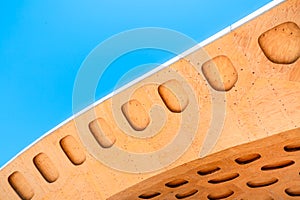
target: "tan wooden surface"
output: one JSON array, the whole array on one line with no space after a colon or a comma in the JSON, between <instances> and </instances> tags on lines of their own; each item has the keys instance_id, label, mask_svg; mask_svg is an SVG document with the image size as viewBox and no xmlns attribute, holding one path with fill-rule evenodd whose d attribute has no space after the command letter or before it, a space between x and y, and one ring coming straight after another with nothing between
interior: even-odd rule
<instances>
[{"instance_id":1,"label":"tan wooden surface","mask_svg":"<svg viewBox=\"0 0 300 200\"><path fill-rule=\"evenodd\" d=\"M192 199L203 200L208 199L212 200L219 199L282 199L286 200L299 199L300 191L300 128L299 128L249 143L230 148L203 158L192 161L153 177L138 184L113 196L108 200L117 200L122 199L127 200L150 199L156 200L161 199L171 200L180 199Z\"/></svg>"},{"instance_id":2,"label":"tan wooden surface","mask_svg":"<svg viewBox=\"0 0 300 200\"><path fill-rule=\"evenodd\" d=\"M268 59L259 43L261 35L281 24L288 22L300 25L300 0L289 0L283 3L210 44L140 82L100 104L59 128L41 140L10 163L0 173L0 199L7 200L22 199L106 199L119 192L148 178L180 165L204 156L241 144L268 137L277 133L300 127L300 82L299 73L300 63L299 59L289 64L281 64L275 63ZM138 164L146 171L141 173L131 173L135 164L127 159L122 160L118 154L121 150L125 152L146 153L158 151L171 143L179 148L168 154L166 152L156 159L156 164L146 160ZM214 78L214 72L203 74L202 68L203 64L212 61L210 66L219 69L221 74ZM295 59L299 53L296 46L290 51L285 52L286 46L281 50L279 44L275 47L289 57L285 60ZM215 58L222 55L228 61L227 66L221 66L222 62L213 62ZM225 91L216 91L209 79L219 85L224 83ZM181 143L174 139L177 135L181 142L188 145L184 152L180 152ZM299 28L293 26L293 38L288 40L298 41L294 36L299 34ZM282 43L282 37L275 37L274 43ZM223 70L231 66L231 73ZM174 162L168 163L168 158L172 157ZM217 121L224 116L224 123ZM113 165L125 170L113 169ZM216 134L221 126L221 135ZM158 170L147 172L152 167ZM175 160L177 153L179 157Z\"/></svg>"}]
</instances>

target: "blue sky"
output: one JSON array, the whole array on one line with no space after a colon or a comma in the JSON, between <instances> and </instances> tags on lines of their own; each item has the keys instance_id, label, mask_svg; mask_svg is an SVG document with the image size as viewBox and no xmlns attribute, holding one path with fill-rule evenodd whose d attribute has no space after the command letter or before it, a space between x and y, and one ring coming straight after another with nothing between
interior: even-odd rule
<instances>
[{"instance_id":1,"label":"blue sky","mask_svg":"<svg viewBox=\"0 0 300 200\"><path fill-rule=\"evenodd\" d=\"M176 30L190 37L199 42L261 7L272 0L231 0L227 1L213 0L206 1L192 0L185 1L169 0L153 0L149 1L131 0L124 1L108 0L97 1L95 0L77 1L63 0L42 1L36 0L29 1L14 0L0 2L0 89L1 93L0 104L0 123L1 127L0 142L0 167L19 152L49 130L72 115L72 99L73 85L78 71L86 56L100 43L112 36L126 30L145 27L161 27ZM167 52L150 49L133 52L123 56L111 65L105 73L98 86L95 96L96 100L111 92L122 75L131 69L138 65L149 63L163 63L174 55ZM86 106L91 102L83 102L82 107ZM182 45L182 51L187 48Z\"/></svg>"}]
</instances>

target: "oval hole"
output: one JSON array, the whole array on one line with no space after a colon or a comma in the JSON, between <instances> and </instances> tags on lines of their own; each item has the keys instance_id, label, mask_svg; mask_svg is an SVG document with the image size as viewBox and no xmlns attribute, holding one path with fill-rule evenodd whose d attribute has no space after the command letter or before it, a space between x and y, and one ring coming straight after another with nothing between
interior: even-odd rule
<instances>
[{"instance_id":1,"label":"oval hole","mask_svg":"<svg viewBox=\"0 0 300 200\"><path fill-rule=\"evenodd\" d=\"M225 182L230 181L240 176L239 175L238 173L234 173L232 174L227 174L220 177L220 176L217 178L209 180L208 182L212 184L217 184Z\"/></svg>"},{"instance_id":2,"label":"oval hole","mask_svg":"<svg viewBox=\"0 0 300 200\"><path fill-rule=\"evenodd\" d=\"M176 80L170 80L162 84L158 87L158 92L163 101L166 106L171 112L178 113L183 112L187 106L188 106L189 102L188 96L183 88L180 83Z\"/></svg>"},{"instance_id":3,"label":"oval hole","mask_svg":"<svg viewBox=\"0 0 300 200\"><path fill-rule=\"evenodd\" d=\"M203 168L198 171L197 173L202 176L203 176L207 175L212 174L220 170L220 168L218 167L213 166L210 166Z\"/></svg>"},{"instance_id":4,"label":"oval hole","mask_svg":"<svg viewBox=\"0 0 300 200\"><path fill-rule=\"evenodd\" d=\"M140 199L151 199L160 195L162 193L156 192L149 192L145 193L139 196Z\"/></svg>"},{"instance_id":5,"label":"oval hole","mask_svg":"<svg viewBox=\"0 0 300 200\"><path fill-rule=\"evenodd\" d=\"M166 186L171 188L175 188L179 187L188 183L188 181L183 179L178 179L171 181L165 184Z\"/></svg>"},{"instance_id":6,"label":"oval hole","mask_svg":"<svg viewBox=\"0 0 300 200\"><path fill-rule=\"evenodd\" d=\"M202 71L205 78L212 88L218 91L227 91L231 90L234 86L238 79L238 74L233 64L230 59L230 58L224 55L219 55L206 62L202 65Z\"/></svg>"},{"instance_id":7,"label":"oval hole","mask_svg":"<svg viewBox=\"0 0 300 200\"><path fill-rule=\"evenodd\" d=\"M11 174L8 178L8 181L11 186L14 190L19 196L22 200L29 200L33 198L34 194L33 188L31 186L25 177L20 172L16 171L15 172Z\"/></svg>"},{"instance_id":8,"label":"oval hole","mask_svg":"<svg viewBox=\"0 0 300 200\"><path fill-rule=\"evenodd\" d=\"M195 194L199 191L195 189L194 189L190 191L185 193L180 194L176 194L175 197L178 199L182 199L193 196Z\"/></svg>"},{"instance_id":9,"label":"oval hole","mask_svg":"<svg viewBox=\"0 0 300 200\"><path fill-rule=\"evenodd\" d=\"M272 164L266 165L261 168L261 170L266 171L270 170L274 170L283 168L293 165L295 162L292 160L287 160L285 161L277 162Z\"/></svg>"},{"instance_id":10,"label":"oval hole","mask_svg":"<svg viewBox=\"0 0 300 200\"><path fill-rule=\"evenodd\" d=\"M109 124L102 118L98 118L89 123L89 129L92 134L96 140L99 145L103 148L108 148L112 147L115 143L116 141L116 137L115 137L111 128Z\"/></svg>"},{"instance_id":11,"label":"oval hole","mask_svg":"<svg viewBox=\"0 0 300 200\"><path fill-rule=\"evenodd\" d=\"M137 100L135 99L133 99L122 105L121 109L123 113L123 114L132 128L137 131L143 131L149 125L150 121L149 113L145 110L144 106Z\"/></svg>"},{"instance_id":12,"label":"oval hole","mask_svg":"<svg viewBox=\"0 0 300 200\"><path fill-rule=\"evenodd\" d=\"M278 179L276 178L266 178L264 179L263 177L263 179L251 181L247 182L247 186L251 188L255 188L264 187L274 184L278 182Z\"/></svg>"},{"instance_id":13,"label":"oval hole","mask_svg":"<svg viewBox=\"0 0 300 200\"><path fill-rule=\"evenodd\" d=\"M60 140L60 145L62 149L71 162L75 165L81 165L86 159L85 153L84 152L77 142L73 136L69 135L66 136Z\"/></svg>"},{"instance_id":14,"label":"oval hole","mask_svg":"<svg viewBox=\"0 0 300 200\"><path fill-rule=\"evenodd\" d=\"M259 36L258 41L260 47L265 56L272 62L278 64L291 64L297 61L300 56L300 41L299 37L300 33L300 29L296 23L289 21L278 25L270 29Z\"/></svg>"},{"instance_id":15,"label":"oval hole","mask_svg":"<svg viewBox=\"0 0 300 200\"><path fill-rule=\"evenodd\" d=\"M244 165L255 161L261 158L261 155L256 153L254 154L250 154L240 157L236 159L235 158L235 162L241 165Z\"/></svg>"},{"instance_id":16,"label":"oval hole","mask_svg":"<svg viewBox=\"0 0 300 200\"><path fill-rule=\"evenodd\" d=\"M215 200L224 199L229 197L233 195L235 193L231 190L227 189L223 189L223 191L219 191L219 192L212 193L207 196L209 200Z\"/></svg>"},{"instance_id":17,"label":"oval hole","mask_svg":"<svg viewBox=\"0 0 300 200\"><path fill-rule=\"evenodd\" d=\"M285 146L284 149L286 152L291 152L300 151L300 142L295 143L291 144Z\"/></svg>"},{"instance_id":18,"label":"oval hole","mask_svg":"<svg viewBox=\"0 0 300 200\"><path fill-rule=\"evenodd\" d=\"M300 196L300 186L292 186L294 187L287 188L285 191L286 194L293 197Z\"/></svg>"},{"instance_id":19,"label":"oval hole","mask_svg":"<svg viewBox=\"0 0 300 200\"><path fill-rule=\"evenodd\" d=\"M47 182L52 183L56 181L59 177L59 173L53 162L51 160L45 153L40 153L34 157L33 160L34 164L38 170Z\"/></svg>"}]
</instances>

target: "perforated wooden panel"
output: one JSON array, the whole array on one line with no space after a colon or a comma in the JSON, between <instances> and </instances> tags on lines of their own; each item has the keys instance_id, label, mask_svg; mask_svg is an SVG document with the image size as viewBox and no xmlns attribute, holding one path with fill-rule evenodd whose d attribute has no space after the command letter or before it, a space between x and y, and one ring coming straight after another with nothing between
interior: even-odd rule
<instances>
[{"instance_id":1,"label":"perforated wooden panel","mask_svg":"<svg viewBox=\"0 0 300 200\"><path fill-rule=\"evenodd\" d=\"M224 199L237 199L241 200L252 199L300 199L300 129L296 129L291 131L286 132L247 144L231 148L204 158L187 163L144 181L108 199L111 200L132 200L151 199L156 200L197 199L207 199L211 200Z\"/></svg>"},{"instance_id":2,"label":"perforated wooden panel","mask_svg":"<svg viewBox=\"0 0 300 200\"><path fill-rule=\"evenodd\" d=\"M40 140L17 157L0 171L0 200L81 199L87 200L102 199L215 199L299 199L299 129L273 136L278 133L300 127L300 69L299 48L300 0L288 0L238 28L234 24L227 34L207 45L192 52L183 58L137 83L70 120ZM175 147L153 157L149 156L141 162L136 162L129 156L157 152L171 144ZM182 145L186 145L182 152L177 152ZM235 146L254 141L256 142L236 147ZM143 170L136 169L138 164Z\"/></svg>"}]
</instances>

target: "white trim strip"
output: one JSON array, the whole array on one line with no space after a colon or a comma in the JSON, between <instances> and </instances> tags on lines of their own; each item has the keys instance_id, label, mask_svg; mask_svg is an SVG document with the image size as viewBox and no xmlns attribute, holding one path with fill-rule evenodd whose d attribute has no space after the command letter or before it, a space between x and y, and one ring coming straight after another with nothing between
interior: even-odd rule
<instances>
[{"instance_id":1,"label":"white trim strip","mask_svg":"<svg viewBox=\"0 0 300 200\"><path fill-rule=\"evenodd\" d=\"M62 122L47 132L37 139L32 143L26 147L6 163L0 168L1 171L4 168L16 158L24 152L33 146L39 141L48 135L64 125L78 116L101 103L115 95L125 90L131 86L144 79L159 71L164 68L174 63L180 59L188 55L193 52L194 52L207 45L218 39L244 24L260 15L276 6L285 1L286 0L274 0L269 3L255 11L247 16L227 27L208 38L201 42L195 46L187 50L181 54L173 58L152 70L119 88L90 105L85 108Z\"/></svg>"},{"instance_id":2,"label":"white trim strip","mask_svg":"<svg viewBox=\"0 0 300 200\"><path fill-rule=\"evenodd\" d=\"M250 21L260 15L274 7L279 4L285 1L286 0L273 0L273 1L260 8L247 16L236 22L230 26L230 29L233 30Z\"/></svg>"}]
</instances>

